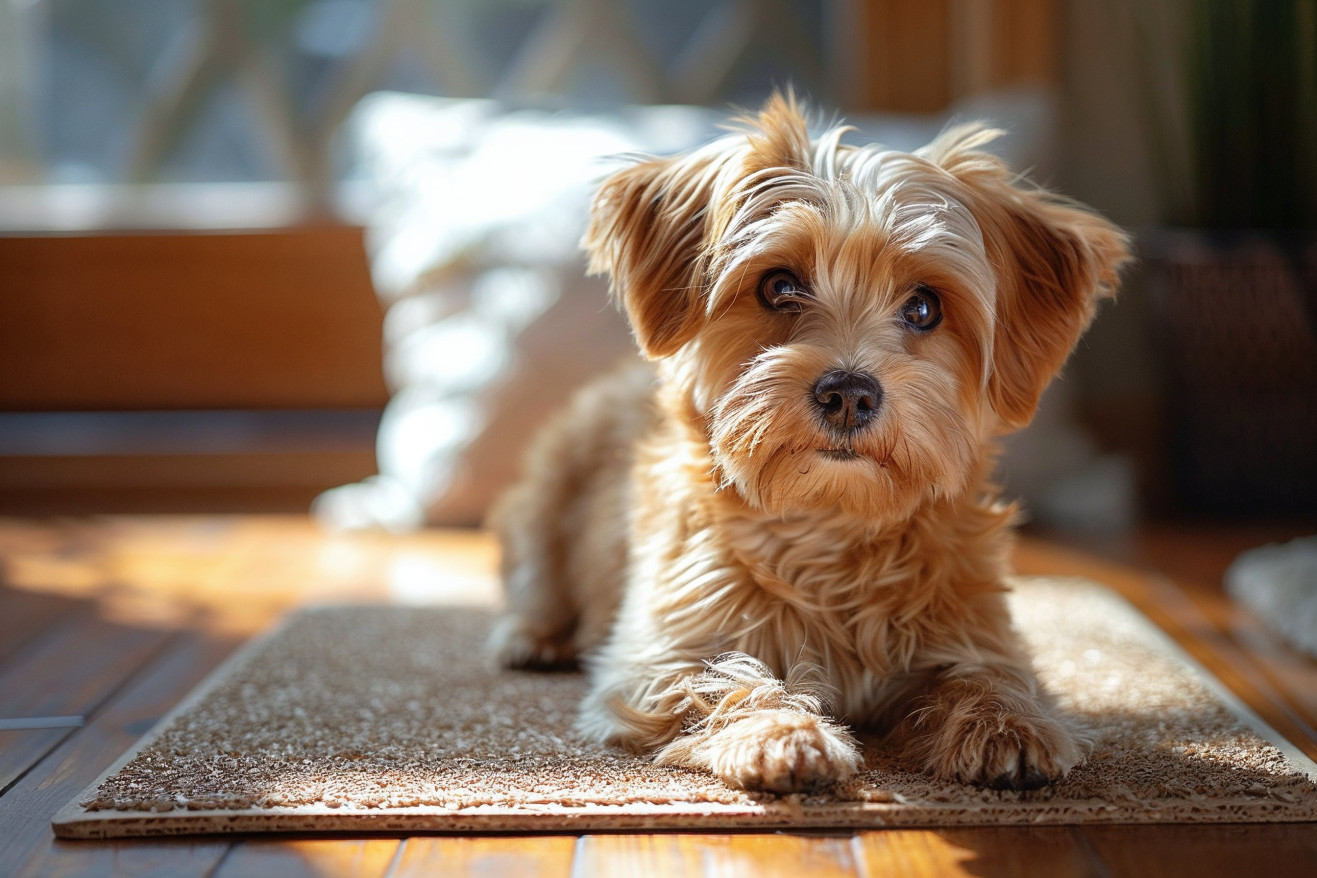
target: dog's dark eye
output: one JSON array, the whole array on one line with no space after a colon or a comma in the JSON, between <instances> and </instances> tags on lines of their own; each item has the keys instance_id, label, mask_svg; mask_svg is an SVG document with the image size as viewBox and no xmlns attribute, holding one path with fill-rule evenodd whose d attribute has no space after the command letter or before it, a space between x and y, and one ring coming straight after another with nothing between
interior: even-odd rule
<instances>
[{"instance_id":1,"label":"dog's dark eye","mask_svg":"<svg viewBox=\"0 0 1317 878\"><path fill-rule=\"evenodd\" d=\"M901 314L903 320L911 327L920 331L929 331L941 323L942 315L940 300L936 293L928 287L920 286L904 305Z\"/></svg>"},{"instance_id":2,"label":"dog's dark eye","mask_svg":"<svg viewBox=\"0 0 1317 878\"><path fill-rule=\"evenodd\" d=\"M793 273L784 269L776 269L765 274L759 284L758 297L764 306L779 312L798 313L803 310L804 300L808 298L809 294Z\"/></svg>"}]
</instances>

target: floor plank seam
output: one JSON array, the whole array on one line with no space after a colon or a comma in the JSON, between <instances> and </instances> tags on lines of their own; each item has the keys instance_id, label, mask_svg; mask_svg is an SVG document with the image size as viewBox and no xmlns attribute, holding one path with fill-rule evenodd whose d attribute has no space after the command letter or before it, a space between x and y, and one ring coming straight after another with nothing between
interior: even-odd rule
<instances>
[{"instance_id":1,"label":"floor plank seam","mask_svg":"<svg viewBox=\"0 0 1317 878\"><path fill-rule=\"evenodd\" d=\"M860 833L853 833L850 838L849 842L849 846L854 865L854 870L857 878L871 878L867 860L864 854L863 841Z\"/></svg>"},{"instance_id":2,"label":"floor plank seam","mask_svg":"<svg viewBox=\"0 0 1317 878\"><path fill-rule=\"evenodd\" d=\"M588 844L588 836L584 835L578 835L573 845L572 860L569 872L569 878L591 878L591 876L586 875L584 871L586 867L586 858L583 850Z\"/></svg>"},{"instance_id":3,"label":"floor plank seam","mask_svg":"<svg viewBox=\"0 0 1317 878\"><path fill-rule=\"evenodd\" d=\"M65 715L63 716L47 716L0 718L0 731L23 731L44 730L66 728L75 729L85 724L85 717L80 715Z\"/></svg>"},{"instance_id":4,"label":"floor plank seam","mask_svg":"<svg viewBox=\"0 0 1317 878\"><path fill-rule=\"evenodd\" d=\"M403 857L408 840L407 838L400 838L396 849L381 878L392 878L396 875Z\"/></svg>"},{"instance_id":5,"label":"floor plank seam","mask_svg":"<svg viewBox=\"0 0 1317 878\"><path fill-rule=\"evenodd\" d=\"M1072 827L1072 836L1076 838L1081 848L1086 854L1089 862L1094 868L1096 878L1114 878L1114 873L1111 866L1101 854L1088 836L1083 827Z\"/></svg>"},{"instance_id":6,"label":"floor plank seam","mask_svg":"<svg viewBox=\"0 0 1317 878\"><path fill-rule=\"evenodd\" d=\"M220 871L234 849L239 842L230 842L224 851L209 868L203 873L202 878L214 878Z\"/></svg>"},{"instance_id":7,"label":"floor plank seam","mask_svg":"<svg viewBox=\"0 0 1317 878\"><path fill-rule=\"evenodd\" d=\"M29 766L19 773L0 789L0 798L6 796L13 790L30 774L66 742L78 729L69 728L66 733L53 740L49 746L34 757Z\"/></svg>"}]
</instances>

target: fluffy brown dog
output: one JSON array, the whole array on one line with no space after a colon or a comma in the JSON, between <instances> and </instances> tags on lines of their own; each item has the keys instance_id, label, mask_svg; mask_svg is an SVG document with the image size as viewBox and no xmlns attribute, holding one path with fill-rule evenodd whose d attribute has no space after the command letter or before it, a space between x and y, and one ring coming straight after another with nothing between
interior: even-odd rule
<instances>
[{"instance_id":1,"label":"fluffy brown dog","mask_svg":"<svg viewBox=\"0 0 1317 878\"><path fill-rule=\"evenodd\" d=\"M1063 775L1083 757L1082 741L1051 710L1011 626L1003 599L1013 513L990 482L994 437L1024 425L1127 259L1126 237L1086 209L1023 183L980 147L998 133L973 125L954 128L915 154L841 145L842 127L811 140L795 99L778 96L741 132L685 156L640 162L609 177L596 197L585 242L594 272L607 272L649 366L629 368L586 389L535 442L526 476L497 509L508 609L494 640L504 663L518 668L585 659L592 683L580 727L592 737L656 755L659 762L708 769L732 785L783 792L805 790L851 776L862 760L848 726L883 728L915 763L939 777L1003 787L1034 787Z\"/></svg>"}]
</instances>

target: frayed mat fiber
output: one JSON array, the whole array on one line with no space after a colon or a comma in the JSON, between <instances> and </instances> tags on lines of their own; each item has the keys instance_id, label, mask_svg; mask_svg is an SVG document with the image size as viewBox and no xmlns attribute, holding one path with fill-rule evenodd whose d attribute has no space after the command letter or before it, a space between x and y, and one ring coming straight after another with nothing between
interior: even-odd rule
<instances>
[{"instance_id":1,"label":"frayed mat fiber","mask_svg":"<svg viewBox=\"0 0 1317 878\"><path fill-rule=\"evenodd\" d=\"M1089 730L1096 742L1089 760L1056 785L1032 792L999 792L931 779L898 764L877 740L865 740L866 767L860 776L824 795L779 797L735 791L703 772L661 766L584 740L573 731L575 708L586 687L580 674L493 671L483 647L492 614L467 607L341 607L304 611L228 664L54 821L57 835L76 837L265 831L549 830L1021 824L1300 821L1317 819L1312 763L1239 705L1128 603L1104 587L1083 580L1020 580L1012 597L1016 623L1033 647L1040 675L1066 712Z\"/></svg>"}]
</instances>

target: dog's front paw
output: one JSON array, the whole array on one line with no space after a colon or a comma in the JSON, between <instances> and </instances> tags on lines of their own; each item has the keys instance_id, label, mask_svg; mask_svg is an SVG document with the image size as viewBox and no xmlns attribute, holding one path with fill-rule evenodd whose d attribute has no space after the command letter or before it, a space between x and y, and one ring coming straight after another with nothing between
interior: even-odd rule
<instances>
[{"instance_id":1,"label":"dog's front paw","mask_svg":"<svg viewBox=\"0 0 1317 878\"><path fill-rule=\"evenodd\" d=\"M860 753L855 741L844 729L819 716L787 710L767 710L744 716L712 733L696 746L706 767L729 785L748 789L769 791L780 794L814 791L851 777L860 765Z\"/></svg>"},{"instance_id":2,"label":"dog's front paw","mask_svg":"<svg viewBox=\"0 0 1317 878\"><path fill-rule=\"evenodd\" d=\"M1026 790L1039 788L1063 777L1083 758L1083 748L1073 732L1061 723L1041 713L1012 713L994 705L977 709L963 705L958 709L946 711L937 720L926 714L918 719L919 730L906 750L922 761L926 770L941 778L1002 789Z\"/></svg>"}]
</instances>

